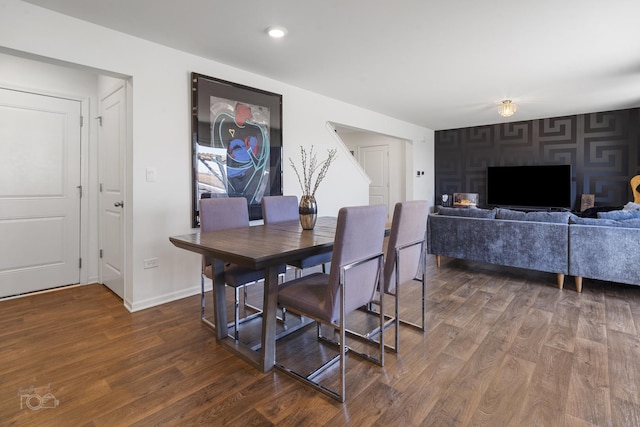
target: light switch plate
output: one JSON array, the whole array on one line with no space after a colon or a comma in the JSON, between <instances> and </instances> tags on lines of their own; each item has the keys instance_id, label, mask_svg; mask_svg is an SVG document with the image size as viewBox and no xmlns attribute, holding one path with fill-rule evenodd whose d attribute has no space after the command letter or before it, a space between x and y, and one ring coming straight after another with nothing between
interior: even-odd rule
<instances>
[{"instance_id":1,"label":"light switch plate","mask_svg":"<svg viewBox=\"0 0 640 427\"><path fill-rule=\"evenodd\" d=\"M146 181L149 182L156 182L157 176L156 169L154 168L146 168Z\"/></svg>"}]
</instances>

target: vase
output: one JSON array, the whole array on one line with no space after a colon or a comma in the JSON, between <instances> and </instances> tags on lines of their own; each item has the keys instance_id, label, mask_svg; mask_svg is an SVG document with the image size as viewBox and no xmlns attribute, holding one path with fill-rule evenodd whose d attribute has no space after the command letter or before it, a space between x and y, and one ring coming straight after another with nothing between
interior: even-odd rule
<instances>
[{"instance_id":1,"label":"vase","mask_svg":"<svg viewBox=\"0 0 640 427\"><path fill-rule=\"evenodd\" d=\"M303 195L300 201L299 207L299 211L300 223L304 230L312 230L315 225L317 217L317 206L315 198L312 196L307 195Z\"/></svg>"}]
</instances>

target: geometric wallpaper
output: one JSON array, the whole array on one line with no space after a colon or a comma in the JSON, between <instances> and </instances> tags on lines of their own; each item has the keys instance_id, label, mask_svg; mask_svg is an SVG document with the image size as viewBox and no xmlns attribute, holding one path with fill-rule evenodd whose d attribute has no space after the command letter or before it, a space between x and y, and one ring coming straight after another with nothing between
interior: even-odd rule
<instances>
[{"instance_id":1,"label":"geometric wallpaper","mask_svg":"<svg viewBox=\"0 0 640 427\"><path fill-rule=\"evenodd\" d=\"M489 125L439 131L435 131L435 184L436 204L440 204L440 195L458 192L479 193L479 206L486 202L486 173L488 166L505 166L571 164L573 210L579 210L581 194L595 194L595 206L621 206L634 199L629 182L632 177L640 173L640 108L621 110ZM530 186L536 183L523 183Z\"/></svg>"}]
</instances>

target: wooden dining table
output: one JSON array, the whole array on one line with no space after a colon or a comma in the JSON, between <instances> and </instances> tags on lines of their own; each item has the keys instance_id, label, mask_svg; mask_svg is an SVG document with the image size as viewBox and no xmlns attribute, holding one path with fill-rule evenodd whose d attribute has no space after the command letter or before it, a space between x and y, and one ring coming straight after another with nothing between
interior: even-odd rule
<instances>
[{"instance_id":1,"label":"wooden dining table","mask_svg":"<svg viewBox=\"0 0 640 427\"><path fill-rule=\"evenodd\" d=\"M330 252L333 246L337 222L336 217L319 217L313 230L303 230L298 220L294 221L207 232L198 232L169 238L172 244L179 248L198 253L211 259L213 267L213 302L216 338L225 347L263 372L269 371L275 364L276 326L277 320L276 316L278 288L278 278L280 266L308 256ZM264 269L265 274L263 298L261 342L256 351L228 336L224 273L224 264L229 262L253 269Z\"/></svg>"}]
</instances>

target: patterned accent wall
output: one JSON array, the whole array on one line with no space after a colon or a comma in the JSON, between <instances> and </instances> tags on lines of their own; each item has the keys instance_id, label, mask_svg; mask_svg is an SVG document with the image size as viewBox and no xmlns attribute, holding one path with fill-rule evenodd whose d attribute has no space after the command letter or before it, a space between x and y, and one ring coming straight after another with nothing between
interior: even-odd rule
<instances>
[{"instance_id":1,"label":"patterned accent wall","mask_svg":"<svg viewBox=\"0 0 640 427\"><path fill-rule=\"evenodd\" d=\"M640 108L586 114L439 131L435 131L435 184L436 204L440 204L440 195L458 192L479 193L479 203L484 205L486 198L486 172L488 166L505 166L570 164L572 171L572 191L573 209L579 209L581 194L595 194L595 206L621 206L633 199L629 180L640 172Z\"/></svg>"}]
</instances>

